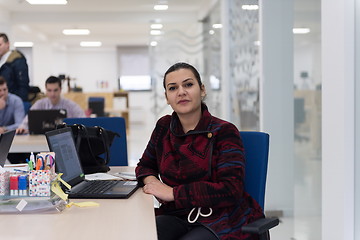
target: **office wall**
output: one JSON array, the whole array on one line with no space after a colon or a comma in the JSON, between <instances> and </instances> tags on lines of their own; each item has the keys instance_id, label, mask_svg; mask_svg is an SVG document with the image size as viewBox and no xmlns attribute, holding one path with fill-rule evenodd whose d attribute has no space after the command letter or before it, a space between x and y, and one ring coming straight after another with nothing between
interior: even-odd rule
<instances>
[{"instance_id":1,"label":"office wall","mask_svg":"<svg viewBox=\"0 0 360 240\"><path fill-rule=\"evenodd\" d=\"M75 48L73 49L61 49L55 48L49 44L43 44L39 43L34 45L33 50L32 62L33 71L32 84L38 86L44 91L44 82L48 76L53 75L65 74L71 78L71 87L77 86L83 88L83 91L89 92L98 91L103 91L105 92L117 89L117 77L116 70L117 66L116 55L116 48L86 49ZM66 85L64 85L64 91L68 91Z\"/></svg>"},{"instance_id":2,"label":"office wall","mask_svg":"<svg viewBox=\"0 0 360 240\"><path fill-rule=\"evenodd\" d=\"M360 204L354 201L355 183L355 174L354 169L356 160L355 155L357 151L355 147L355 131L358 124L355 120L355 93L354 89L356 85L355 71L356 73L355 56L356 44L355 37L355 19L354 10L357 5L355 0L333 1L322 0L322 8L321 12L322 18L322 73L323 77L322 98L323 111L322 132L322 158L323 162L322 167L322 238L328 240L347 240L360 239L354 237L355 229L359 228L354 224L355 214L355 206Z\"/></svg>"},{"instance_id":3,"label":"office wall","mask_svg":"<svg viewBox=\"0 0 360 240\"><path fill-rule=\"evenodd\" d=\"M8 23L8 22L10 18L10 16L9 12L3 9L0 9L0 26L1 32L5 32L8 33L8 37L10 38L11 36L10 32L11 33L10 29L11 29Z\"/></svg>"},{"instance_id":4,"label":"office wall","mask_svg":"<svg viewBox=\"0 0 360 240\"><path fill-rule=\"evenodd\" d=\"M110 49L75 49L68 51L66 56L67 62L67 69L66 74L73 78L72 84L77 86L82 87L84 92L104 91L105 92L112 91L117 89L117 77L116 70L117 68L116 63L117 63L116 48Z\"/></svg>"}]
</instances>

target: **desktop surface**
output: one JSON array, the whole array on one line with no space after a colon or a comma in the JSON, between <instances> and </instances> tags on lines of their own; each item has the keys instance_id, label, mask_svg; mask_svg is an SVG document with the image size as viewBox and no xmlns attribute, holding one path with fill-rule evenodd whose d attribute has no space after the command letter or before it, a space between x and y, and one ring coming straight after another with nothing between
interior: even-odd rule
<instances>
[{"instance_id":1,"label":"desktop surface","mask_svg":"<svg viewBox=\"0 0 360 240\"><path fill-rule=\"evenodd\" d=\"M49 151L49 150L45 135L41 134L37 135L33 135L25 134L23 135L15 135L13 142L11 146L10 151L12 153L16 153L16 152L20 153L27 152L34 152Z\"/></svg>"},{"instance_id":2,"label":"desktop surface","mask_svg":"<svg viewBox=\"0 0 360 240\"><path fill-rule=\"evenodd\" d=\"M102 239L130 239L134 240L141 239L157 239L153 203L153 197L142 192L142 189L138 189L129 199L93 199L89 200L83 199L70 200L74 202L94 201L101 205L97 207L86 207L82 208L74 206L60 213L38 214L0 214L0 225L2 226L1 235L1 239L10 239L14 240L21 239L33 240L62 239L80 239L93 240ZM111 172L128 171L129 168L113 167Z\"/></svg>"}]
</instances>

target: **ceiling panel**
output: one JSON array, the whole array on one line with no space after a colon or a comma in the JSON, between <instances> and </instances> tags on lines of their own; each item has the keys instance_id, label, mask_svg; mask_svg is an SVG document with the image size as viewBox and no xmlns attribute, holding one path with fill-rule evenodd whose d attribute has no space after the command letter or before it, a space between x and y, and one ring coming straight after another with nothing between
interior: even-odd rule
<instances>
[{"instance_id":1,"label":"ceiling panel","mask_svg":"<svg viewBox=\"0 0 360 240\"><path fill-rule=\"evenodd\" d=\"M153 10L153 5L159 1L152 0L68 0L68 4L64 6L42 6L30 5L24 0L0 0L0 20L8 15L8 20L11 24L11 32L10 36L12 41L49 41L55 44L70 46L78 46L80 40L98 41L102 41L104 46L129 45L147 45L150 38L150 23L156 21L161 21L164 25L164 31L175 28L187 30L191 24L195 24L204 17L217 1L215 0L172 0L168 1L169 7L168 11L157 11ZM316 0L294 0L295 12L295 26L310 26L313 24L319 26L320 18L320 1ZM85 37L64 36L61 31L65 28L90 28L91 34ZM8 11L9 15L3 13Z\"/></svg>"}]
</instances>

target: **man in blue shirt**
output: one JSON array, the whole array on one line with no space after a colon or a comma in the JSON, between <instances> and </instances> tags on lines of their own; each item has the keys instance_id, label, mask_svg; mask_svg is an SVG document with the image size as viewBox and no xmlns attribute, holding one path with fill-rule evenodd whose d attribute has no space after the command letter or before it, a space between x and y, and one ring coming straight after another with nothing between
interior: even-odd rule
<instances>
[{"instance_id":1,"label":"man in blue shirt","mask_svg":"<svg viewBox=\"0 0 360 240\"><path fill-rule=\"evenodd\" d=\"M6 80L0 75L0 133L3 133L7 131L16 129L20 125L23 120L25 116L24 107L23 103L20 97L17 96L8 92L8 88Z\"/></svg>"}]
</instances>

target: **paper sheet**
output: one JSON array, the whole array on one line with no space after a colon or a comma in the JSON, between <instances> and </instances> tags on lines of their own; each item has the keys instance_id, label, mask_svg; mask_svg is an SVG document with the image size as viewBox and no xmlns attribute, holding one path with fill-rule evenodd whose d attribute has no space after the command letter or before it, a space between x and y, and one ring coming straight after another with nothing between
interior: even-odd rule
<instances>
[{"instance_id":1,"label":"paper sheet","mask_svg":"<svg viewBox=\"0 0 360 240\"><path fill-rule=\"evenodd\" d=\"M105 173L95 173L93 174L87 174L85 175L85 179L90 181L95 180L122 180L122 178Z\"/></svg>"},{"instance_id":2,"label":"paper sheet","mask_svg":"<svg viewBox=\"0 0 360 240\"><path fill-rule=\"evenodd\" d=\"M120 172L116 174L118 176L126 180L136 180L136 176L134 172Z\"/></svg>"},{"instance_id":3,"label":"paper sheet","mask_svg":"<svg viewBox=\"0 0 360 240\"><path fill-rule=\"evenodd\" d=\"M4 170L12 172L17 171L29 171L28 164L24 163L26 164L9 164L4 165Z\"/></svg>"}]
</instances>

